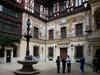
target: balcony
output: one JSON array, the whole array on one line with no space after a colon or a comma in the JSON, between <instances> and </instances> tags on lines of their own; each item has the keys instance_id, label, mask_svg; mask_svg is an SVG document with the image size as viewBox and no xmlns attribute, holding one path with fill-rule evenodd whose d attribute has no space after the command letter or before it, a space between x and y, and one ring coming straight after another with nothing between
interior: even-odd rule
<instances>
[{"instance_id":1,"label":"balcony","mask_svg":"<svg viewBox=\"0 0 100 75\"><path fill-rule=\"evenodd\" d=\"M94 31L88 32L87 39L90 40L88 39L93 39L100 38L100 30L98 30Z\"/></svg>"}]
</instances>

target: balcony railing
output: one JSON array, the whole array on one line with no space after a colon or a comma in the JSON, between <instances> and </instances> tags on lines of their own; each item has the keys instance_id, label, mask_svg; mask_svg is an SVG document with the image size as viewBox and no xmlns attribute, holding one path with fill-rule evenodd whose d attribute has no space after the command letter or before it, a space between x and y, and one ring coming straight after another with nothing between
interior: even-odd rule
<instances>
[{"instance_id":1,"label":"balcony railing","mask_svg":"<svg viewBox=\"0 0 100 75\"><path fill-rule=\"evenodd\" d=\"M95 30L97 31L88 32L87 39L89 39L100 38L100 30Z\"/></svg>"}]
</instances>

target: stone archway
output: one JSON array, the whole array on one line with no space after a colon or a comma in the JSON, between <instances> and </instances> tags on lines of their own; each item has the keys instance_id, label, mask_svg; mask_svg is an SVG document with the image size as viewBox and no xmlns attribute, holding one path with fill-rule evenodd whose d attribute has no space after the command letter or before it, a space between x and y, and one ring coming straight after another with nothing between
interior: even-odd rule
<instances>
[{"instance_id":1,"label":"stone archway","mask_svg":"<svg viewBox=\"0 0 100 75\"><path fill-rule=\"evenodd\" d=\"M100 7L96 9L95 14L96 20L100 19Z\"/></svg>"},{"instance_id":2,"label":"stone archway","mask_svg":"<svg viewBox=\"0 0 100 75\"><path fill-rule=\"evenodd\" d=\"M100 54L100 47L96 52L96 53L97 58Z\"/></svg>"}]
</instances>

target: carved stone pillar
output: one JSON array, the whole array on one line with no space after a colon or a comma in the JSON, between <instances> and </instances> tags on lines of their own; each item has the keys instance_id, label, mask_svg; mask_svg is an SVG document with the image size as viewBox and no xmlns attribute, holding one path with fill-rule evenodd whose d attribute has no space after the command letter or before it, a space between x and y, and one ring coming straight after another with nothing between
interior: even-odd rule
<instances>
[{"instance_id":1,"label":"carved stone pillar","mask_svg":"<svg viewBox=\"0 0 100 75\"><path fill-rule=\"evenodd\" d=\"M92 15L92 29L94 32L95 28L94 17L94 15Z\"/></svg>"},{"instance_id":2,"label":"carved stone pillar","mask_svg":"<svg viewBox=\"0 0 100 75\"><path fill-rule=\"evenodd\" d=\"M94 56L94 46L91 46L91 56Z\"/></svg>"}]
</instances>

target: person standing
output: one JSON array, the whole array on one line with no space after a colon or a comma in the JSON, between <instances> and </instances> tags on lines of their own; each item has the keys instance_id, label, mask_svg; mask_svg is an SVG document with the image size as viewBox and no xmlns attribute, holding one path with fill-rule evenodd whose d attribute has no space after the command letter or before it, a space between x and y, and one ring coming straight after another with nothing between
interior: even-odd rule
<instances>
[{"instance_id":1,"label":"person standing","mask_svg":"<svg viewBox=\"0 0 100 75\"><path fill-rule=\"evenodd\" d=\"M83 56L83 54L80 60L80 68L82 72L83 73L84 73L84 69L85 59Z\"/></svg>"},{"instance_id":2,"label":"person standing","mask_svg":"<svg viewBox=\"0 0 100 75\"><path fill-rule=\"evenodd\" d=\"M69 54L66 59L67 65L67 71L68 69L67 73L70 73L71 71L71 57L70 59Z\"/></svg>"},{"instance_id":3,"label":"person standing","mask_svg":"<svg viewBox=\"0 0 100 75\"><path fill-rule=\"evenodd\" d=\"M32 55L30 55L30 60L32 60Z\"/></svg>"},{"instance_id":4,"label":"person standing","mask_svg":"<svg viewBox=\"0 0 100 75\"><path fill-rule=\"evenodd\" d=\"M35 60L35 55L33 58L34 62Z\"/></svg>"},{"instance_id":5,"label":"person standing","mask_svg":"<svg viewBox=\"0 0 100 75\"><path fill-rule=\"evenodd\" d=\"M62 62L62 68L63 66L62 71L62 73L65 73L65 69L66 61L64 56Z\"/></svg>"},{"instance_id":6,"label":"person standing","mask_svg":"<svg viewBox=\"0 0 100 75\"><path fill-rule=\"evenodd\" d=\"M57 66L57 73L61 73L59 72L60 68L60 62L59 58L61 57L57 56L56 62Z\"/></svg>"},{"instance_id":7,"label":"person standing","mask_svg":"<svg viewBox=\"0 0 100 75\"><path fill-rule=\"evenodd\" d=\"M97 66L97 61L96 54L93 58L92 62L93 66L93 72L96 72Z\"/></svg>"},{"instance_id":8,"label":"person standing","mask_svg":"<svg viewBox=\"0 0 100 75\"><path fill-rule=\"evenodd\" d=\"M97 59L97 68L96 73L98 73L99 72L100 74L100 54Z\"/></svg>"}]
</instances>

